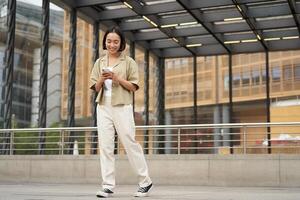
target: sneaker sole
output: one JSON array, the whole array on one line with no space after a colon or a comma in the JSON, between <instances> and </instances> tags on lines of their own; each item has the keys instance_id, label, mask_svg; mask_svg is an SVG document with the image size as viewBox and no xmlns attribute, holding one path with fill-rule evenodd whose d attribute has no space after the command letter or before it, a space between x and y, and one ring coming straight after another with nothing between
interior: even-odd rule
<instances>
[{"instance_id":1,"label":"sneaker sole","mask_svg":"<svg viewBox=\"0 0 300 200\"><path fill-rule=\"evenodd\" d=\"M152 190L153 186L152 184L152 186L148 191L147 193L139 193L142 195L136 195L135 193L134 197L138 197L136 198L141 197L148 197L151 190Z\"/></svg>"},{"instance_id":2,"label":"sneaker sole","mask_svg":"<svg viewBox=\"0 0 300 200\"><path fill-rule=\"evenodd\" d=\"M114 196L111 194L106 195L108 196L100 195L96 195L97 198L108 198Z\"/></svg>"}]
</instances>

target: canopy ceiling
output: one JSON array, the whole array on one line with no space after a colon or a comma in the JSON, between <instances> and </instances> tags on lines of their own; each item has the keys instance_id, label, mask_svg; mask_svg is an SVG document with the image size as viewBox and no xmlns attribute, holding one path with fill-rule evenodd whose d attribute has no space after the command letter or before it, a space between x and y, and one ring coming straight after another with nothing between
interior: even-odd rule
<instances>
[{"instance_id":1,"label":"canopy ceiling","mask_svg":"<svg viewBox=\"0 0 300 200\"><path fill-rule=\"evenodd\" d=\"M170 58L174 57L199 56L271 51L300 49L300 0L191 0L84 0L52 0L52 2L60 6L65 6L69 8L76 8L80 17L82 17L92 23L96 21L107 26L118 25L124 31L127 38L148 49L159 57Z\"/></svg>"}]
</instances>

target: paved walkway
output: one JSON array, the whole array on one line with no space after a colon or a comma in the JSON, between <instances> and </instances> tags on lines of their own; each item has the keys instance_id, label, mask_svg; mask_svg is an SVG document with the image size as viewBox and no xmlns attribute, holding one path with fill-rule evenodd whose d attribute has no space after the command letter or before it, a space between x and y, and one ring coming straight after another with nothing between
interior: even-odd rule
<instances>
[{"instance_id":1,"label":"paved walkway","mask_svg":"<svg viewBox=\"0 0 300 200\"><path fill-rule=\"evenodd\" d=\"M253 187L216 187L194 186L161 186L155 185L149 197L145 198L147 200L300 200L300 188L284 188L262 187L255 188ZM98 188L97 185L83 184L49 184L27 183L22 184L8 183L0 183L0 200L97 200L95 193ZM136 186L128 185L123 185L116 188L114 197L110 199L117 200L123 200L140 199L131 196L136 189Z\"/></svg>"}]
</instances>

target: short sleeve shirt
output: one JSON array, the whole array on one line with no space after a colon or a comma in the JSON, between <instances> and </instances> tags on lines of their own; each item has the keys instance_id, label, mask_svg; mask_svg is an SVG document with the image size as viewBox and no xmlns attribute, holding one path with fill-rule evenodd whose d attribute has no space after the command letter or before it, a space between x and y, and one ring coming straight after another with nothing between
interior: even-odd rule
<instances>
[{"instance_id":1,"label":"short sleeve shirt","mask_svg":"<svg viewBox=\"0 0 300 200\"><path fill-rule=\"evenodd\" d=\"M112 70L117 76L122 78L134 84L139 88L139 80L138 67L136 63L132 58L121 53L117 62L113 67ZM133 92L126 89L119 84L113 83L112 86L111 104L112 106L132 104L133 96ZM95 89L95 85L100 77L103 68L107 67L108 61L108 54L96 60L90 76L89 85L90 89ZM99 92L96 101L101 105L103 105L103 86Z\"/></svg>"}]
</instances>

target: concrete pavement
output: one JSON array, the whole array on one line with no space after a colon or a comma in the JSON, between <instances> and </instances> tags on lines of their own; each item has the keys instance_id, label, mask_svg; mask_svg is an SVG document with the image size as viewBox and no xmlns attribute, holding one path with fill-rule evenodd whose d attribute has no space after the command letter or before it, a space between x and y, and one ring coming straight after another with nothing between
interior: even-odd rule
<instances>
[{"instance_id":1,"label":"concrete pavement","mask_svg":"<svg viewBox=\"0 0 300 200\"><path fill-rule=\"evenodd\" d=\"M300 188L290 188L268 187L222 187L200 186L177 186L155 185L149 197L145 198L147 200L255 200L296 200L300 199ZM95 193L99 186L92 184L52 184L30 183L22 183L18 184L14 183L0 183L0 200L96 200ZM110 199L117 200L125 200L140 199L132 197L132 195L138 187L134 185L120 185L115 190L115 195Z\"/></svg>"}]
</instances>

